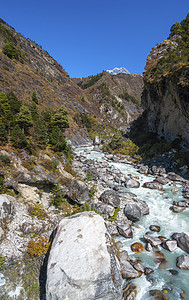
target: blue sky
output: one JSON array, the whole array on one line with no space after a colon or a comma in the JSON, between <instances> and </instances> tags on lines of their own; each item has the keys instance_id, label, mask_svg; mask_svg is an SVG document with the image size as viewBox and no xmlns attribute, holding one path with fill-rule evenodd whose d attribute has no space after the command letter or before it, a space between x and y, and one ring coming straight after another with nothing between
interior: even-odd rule
<instances>
[{"instance_id":1,"label":"blue sky","mask_svg":"<svg viewBox=\"0 0 189 300\"><path fill-rule=\"evenodd\" d=\"M69 73L70 77L84 77L97 74L104 70L122 66L127 68L132 73L138 73L142 74L146 61L147 56L150 52L152 47L168 37L171 25L185 18L189 10L189 4L188 0L150 0L92 0L56 0L52 1L46 0L10 0L1 2L0 17L26 37L28 37L41 45L43 49L47 50L52 57L62 64L63 68Z\"/></svg>"}]
</instances>

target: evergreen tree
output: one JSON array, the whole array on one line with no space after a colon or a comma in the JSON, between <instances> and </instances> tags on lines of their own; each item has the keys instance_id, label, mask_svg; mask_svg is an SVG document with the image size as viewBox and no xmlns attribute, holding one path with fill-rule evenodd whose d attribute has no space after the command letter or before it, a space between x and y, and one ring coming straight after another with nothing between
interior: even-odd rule
<instances>
[{"instance_id":1,"label":"evergreen tree","mask_svg":"<svg viewBox=\"0 0 189 300\"><path fill-rule=\"evenodd\" d=\"M32 116L28 106L29 105L23 104L20 109L20 111L17 116L16 120L20 127L22 128L23 132L24 133L25 133L27 129L33 125Z\"/></svg>"},{"instance_id":2,"label":"evergreen tree","mask_svg":"<svg viewBox=\"0 0 189 300\"><path fill-rule=\"evenodd\" d=\"M11 92L7 94L8 102L11 108L12 113L15 114L19 113L21 105L21 103L17 98L12 91Z\"/></svg>"},{"instance_id":3,"label":"evergreen tree","mask_svg":"<svg viewBox=\"0 0 189 300\"><path fill-rule=\"evenodd\" d=\"M11 124L13 120L13 116L10 105L9 104L8 99L5 93L0 93L0 104L1 104L0 108L2 119L5 125L7 126L8 132L10 132L10 130Z\"/></svg>"},{"instance_id":4,"label":"evergreen tree","mask_svg":"<svg viewBox=\"0 0 189 300\"><path fill-rule=\"evenodd\" d=\"M27 140L26 137L22 131L18 124L14 127L14 128L11 133L11 139L13 143L14 146L18 148L24 148L28 146Z\"/></svg>"},{"instance_id":5,"label":"evergreen tree","mask_svg":"<svg viewBox=\"0 0 189 300\"><path fill-rule=\"evenodd\" d=\"M36 122L39 118L39 114L37 109L37 105L33 102L30 107L30 110L33 122Z\"/></svg>"},{"instance_id":6,"label":"evergreen tree","mask_svg":"<svg viewBox=\"0 0 189 300\"><path fill-rule=\"evenodd\" d=\"M54 146L54 150L58 152L62 151L66 148L67 142L66 144L66 140L63 134L59 128L60 127L56 126L52 129L52 131L49 138L49 142Z\"/></svg>"},{"instance_id":7,"label":"evergreen tree","mask_svg":"<svg viewBox=\"0 0 189 300\"><path fill-rule=\"evenodd\" d=\"M2 120L0 120L0 143L3 143L7 141L8 133L6 127L6 126Z\"/></svg>"},{"instance_id":8,"label":"evergreen tree","mask_svg":"<svg viewBox=\"0 0 189 300\"><path fill-rule=\"evenodd\" d=\"M53 115L51 124L53 125L51 126L57 126L61 129L69 128L69 126L68 113L65 107L63 105L59 110L58 109L54 115Z\"/></svg>"}]
</instances>

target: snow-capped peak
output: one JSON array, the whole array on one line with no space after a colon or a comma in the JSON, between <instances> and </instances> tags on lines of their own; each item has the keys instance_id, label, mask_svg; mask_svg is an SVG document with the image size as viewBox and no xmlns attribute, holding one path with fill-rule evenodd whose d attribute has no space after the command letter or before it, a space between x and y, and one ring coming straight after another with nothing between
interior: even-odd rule
<instances>
[{"instance_id":1,"label":"snow-capped peak","mask_svg":"<svg viewBox=\"0 0 189 300\"><path fill-rule=\"evenodd\" d=\"M105 71L112 75L116 75L120 73L130 74L130 73L126 68L122 67L118 68L116 66L113 70L109 70Z\"/></svg>"}]
</instances>

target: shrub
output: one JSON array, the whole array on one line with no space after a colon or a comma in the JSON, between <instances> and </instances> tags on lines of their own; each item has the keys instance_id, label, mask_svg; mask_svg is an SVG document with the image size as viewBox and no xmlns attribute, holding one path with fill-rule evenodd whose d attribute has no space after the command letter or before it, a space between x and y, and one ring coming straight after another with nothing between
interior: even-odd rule
<instances>
[{"instance_id":1,"label":"shrub","mask_svg":"<svg viewBox=\"0 0 189 300\"><path fill-rule=\"evenodd\" d=\"M44 257L48 250L50 246L50 242L46 239L44 238L40 238L36 240L35 239L30 241L28 244L27 248L26 257L29 256L31 258L39 258Z\"/></svg>"},{"instance_id":2,"label":"shrub","mask_svg":"<svg viewBox=\"0 0 189 300\"><path fill-rule=\"evenodd\" d=\"M32 217L36 217L40 220L46 220L47 216L46 212L41 208L40 204L36 204L38 203L34 204L33 206L30 206L28 211L30 216Z\"/></svg>"},{"instance_id":3,"label":"shrub","mask_svg":"<svg viewBox=\"0 0 189 300\"><path fill-rule=\"evenodd\" d=\"M89 194L90 198L93 197L98 190L97 191L97 187L94 183L94 186L93 184L89 191Z\"/></svg>"},{"instance_id":4,"label":"shrub","mask_svg":"<svg viewBox=\"0 0 189 300\"><path fill-rule=\"evenodd\" d=\"M11 161L10 160L9 156L5 154L0 154L0 160L3 164L7 165L10 164Z\"/></svg>"},{"instance_id":5,"label":"shrub","mask_svg":"<svg viewBox=\"0 0 189 300\"><path fill-rule=\"evenodd\" d=\"M88 181L92 181L93 177L92 176L90 168L87 172L86 177L87 182Z\"/></svg>"},{"instance_id":6,"label":"shrub","mask_svg":"<svg viewBox=\"0 0 189 300\"><path fill-rule=\"evenodd\" d=\"M118 214L120 210L120 207L116 208L115 208L113 216L112 215L109 219L109 221L116 221L117 219Z\"/></svg>"}]
</instances>

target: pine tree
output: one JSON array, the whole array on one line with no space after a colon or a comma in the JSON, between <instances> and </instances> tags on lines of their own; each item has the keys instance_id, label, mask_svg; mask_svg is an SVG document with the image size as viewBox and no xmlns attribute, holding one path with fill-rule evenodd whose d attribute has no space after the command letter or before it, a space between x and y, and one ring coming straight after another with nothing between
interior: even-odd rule
<instances>
[{"instance_id":1,"label":"pine tree","mask_svg":"<svg viewBox=\"0 0 189 300\"><path fill-rule=\"evenodd\" d=\"M0 101L1 107L0 105L1 116L4 124L7 126L8 132L9 134L10 130L11 124L13 120L13 115L11 110L11 106L9 104L8 99L5 93L0 93Z\"/></svg>"},{"instance_id":2,"label":"pine tree","mask_svg":"<svg viewBox=\"0 0 189 300\"><path fill-rule=\"evenodd\" d=\"M20 111L17 116L16 121L18 124L22 129L23 133L26 133L27 129L33 125L32 116L28 106L29 105L23 104L20 109Z\"/></svg>"},{"instance_id":3,"label":"pine tree","mask_svg":"<svg viewBox=\"0 0 189 300\"><path fill-rule=\"evenodd\" d=\"M58 110L57 111L52 118L52 123L51 121L52 126L57 126L61 129L69 128L68 112L67 111L65 107L63 106Z\"/></svg>"},{"instance_id":4,"label":"pine tree","mask_svg":"<svg viewBox=\"0 0 189 300\"><path fill-rule=\"evenodd\" d=\"M14 114L15 114L19 113L21 105L21 103L17 98L12 91L11 92L7 94L8 102L11 108L11 110L13 113Z\"/></svg>"},{"instance_id":5,"label":"pine tree","mask_svg":"<svg viewBox=\"0 0 189 300\"><path fill-rule=\"evenodd\" d=\"M52 129L52 131L49 138L50 143L54 146L54 150L58 152L62 151L66 148L66 144L67 146L66 140L63 134L59 128L60 127L56 126Z\"/></svg>"},{"instance_id":6,"label":"pine tree","mask_svg":"<svg viewBox=\"0 0 189 300\"><path fill-rule=\"evenodd\" d=\"M11 133L11 139L13 143L14 146L18 148L24 148L28 146L27 140L26 137L22 131L18 124L14 127L14 128Z\"/></svg>"}]
</instances>

